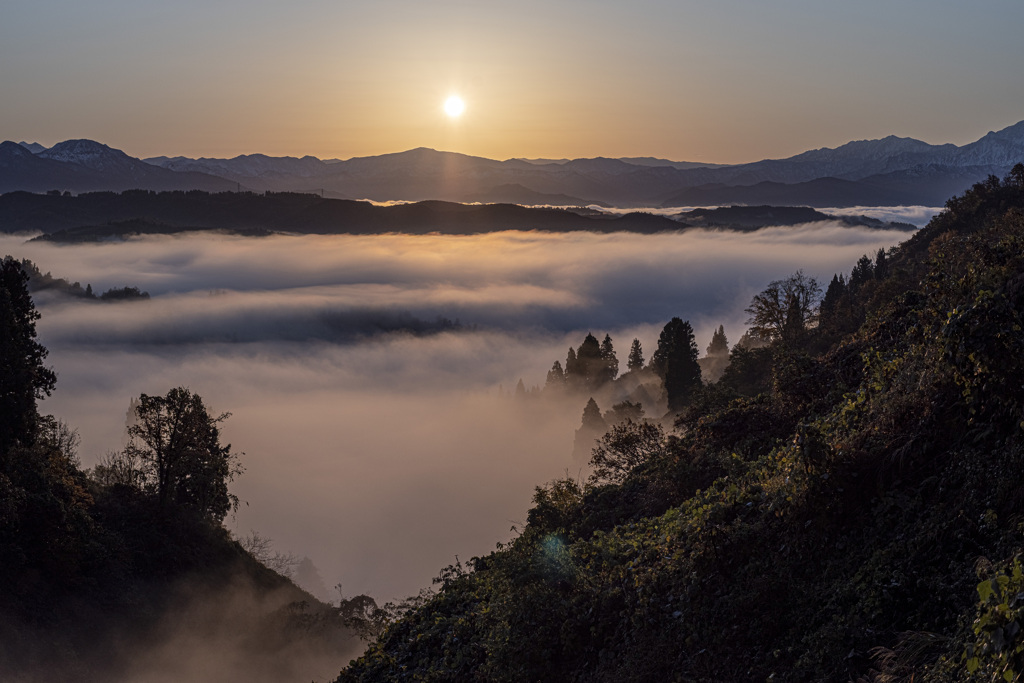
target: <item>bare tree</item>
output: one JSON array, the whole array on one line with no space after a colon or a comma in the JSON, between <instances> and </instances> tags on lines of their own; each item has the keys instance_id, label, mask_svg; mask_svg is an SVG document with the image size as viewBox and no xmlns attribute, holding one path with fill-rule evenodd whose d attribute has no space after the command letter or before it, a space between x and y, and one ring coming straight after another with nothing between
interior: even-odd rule
<instances>
[{"instance_id":1,"label":"bare tree","mask_svg":"<svg viewBox=\"0 0 1024 683\"><path fill-rule=\"evenodd\" d=\"M292 578L301 559L290 553L281 553L273 549L272 540L260 534L252 529L248 535L237 540L243 549L255 559L268 568L287 578Z\"/></svg>"}]
</instances>

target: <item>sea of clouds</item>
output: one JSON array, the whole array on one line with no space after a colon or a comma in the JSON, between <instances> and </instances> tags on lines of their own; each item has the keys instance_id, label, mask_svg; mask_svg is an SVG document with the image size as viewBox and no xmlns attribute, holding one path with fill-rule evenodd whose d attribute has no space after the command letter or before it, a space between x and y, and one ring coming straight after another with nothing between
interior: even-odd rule
<instances>
[{"instance_id":1,"label":"sea of clouds","mask_svg":"<svg viewBox=\"0 0 1024 683\"><path fill-rule=\"evenodd\" d=\"M507 232L471 236L281 236L246 238L204 234L65 246L0 237L0 253L33 260L41 269L100 290L134 285L151 293L151 300L103 305L39 295L39 339L51 350L47 361L58 373L57 391L41 406L79 430L84 467L121 446L129 399L187 385L217 411L232 412L222 431L247 469L231 488L245 502L226 524L241 537L256 529L282 552L311 558L329 586L340 583L346 596L365 592L384 600L415 594L446 564L490 551L523 523L534 487L559 476L587 476L570 454L584 401L517 401L510 393L520 377L528 387L543 384L547 370L588 332L612 335L623 368L631 340L639 337L649 358L662 325L675 315L692 321L702 350L720 323L733 343L745 330L745 306L766 284L801 269L825 285L835 272L849 273L857 258L903 241L907 234L819 223L745 233L698 231L657 235Z\"/></svg>"}]
</instances>

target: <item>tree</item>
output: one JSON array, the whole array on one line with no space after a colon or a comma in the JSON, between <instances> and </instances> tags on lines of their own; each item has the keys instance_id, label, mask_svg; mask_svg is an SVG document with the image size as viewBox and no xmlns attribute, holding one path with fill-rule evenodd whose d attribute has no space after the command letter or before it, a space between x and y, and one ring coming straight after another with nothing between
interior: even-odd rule
<instances>
[{"instance_id":1,"label":"tree","mask_svg":"<svg viewBox=\"0 0 1024 683\"><path fill-rule=\"evenodd\" d=\"M850 290L855 292L867 282L874 279L874 265L871 259L866 254L861 256L851 273L848 283Z\"/></svg>"},{"instance_id":2,"label":"tree","mask_svg":"<svg viewBox=\"0 0 1024 683\"><path fill-rule=\"evenodd\" d=\"M714 333L707 349L707 356L728 356L729 350L729 345L724 330L724 326L720 325L718 329Z\"/></svg>"},{"instance_id":3,"label":"tree","mask_svg":"<svg viewBox=\"0 0 1024 683\"><path fill-rule=\"evenodd\" d=\"M293 578L296 568L301 562L300 558L291 553L284 553L274 550L272 540L252 529L248 535L238 540L239 545L255 559L266 567L287 578Z\"/></svg>"},{"instance_id":4,"label":"tree","mask_svg":"<svg viewBox=\"0 0 1024 683\"><path fill-rule=\"evenodd\" d=\"M618 374L619 362L616 356L610 335L606 334L601 344L600 350L603 363L600 381L602 383L614 380Z\"/></svg>"},{"instance_id":5,"label":"tree","mask_svg":"<svg viewBox=\"0 0 1024 683\"><path fill-rule=\"evenodd\" d=\"M651 360L650 367L662 378L668 401L669 411L678 411L686 404L694 389L701 385L701 371L698 361L698 351L691 324L675 316L663 329L659 337L658 346Z\"/></svg>"},{"instance_id":6,"label":"tree","mask_svg":"<svg viewBox=\"0 0 1024 683\"><path fill-rule=\"evenodd\" d=\"M631 347L627 363L627 367L629 371L638 371L644 368L644 359L641 344L638 338L634 338Z\"/></svg>"},{"instance_id":7,"label":"tree","mask_svg":"<svg viewBox=\"0 0 1024 683\"><path fill-rule=\"evenodd\" d=\"M28 291L28 276L18 262L8 256L0 264L0 460L4 457L16 443L30 444L34 438L38 419L36 400L50 395L55 385L56 374L42 365L48 351L36 341L35 323L39 317Z\"/></svg>"},{"instance_id":8,"label":"tree","mask_svg":"<svg viewBox=\"0 0 1024 683\"><path fill-rule=\"evenodd\" d=\"M564 375L567 385L576 388L581 384L582 374L580 366L575 349L570 346L567 354L567 358L564 371Z\"/></svg>"},{"instance_id":9,"label":"tree","mask_svg":"<svg viewBox=\"0 0 1024 683\"><path fill-rule=\"evenodd\" d=\"M705 358L699 360L703 379L708 382L718 382L729 362L729 346L724 330L724 326L720 325L718 329L713 333L711 341L707 348L707 354Z\"/></svg>"},{"instance_id":10,"label":"tree","mask_svg":"<svg viewBox=\"0 0 1024 683\"><path fill-rule=\"evenodd\" d=\"M619 424L629 419L639 422L645 414L642 403L628 400L625 400L621 402L613 405L611 409L605 413L604 418L606 424L611 425Z\"/></svg>"},{"instance_id":11,"label":"tree","mask_svg":"<svg viewBox=\"0 0 1024 683\"><path fill-rule=\"evenodd\" d=\"M105 301L118 301L127 300L150 299L149 293L142 291L137 287L132 287L126 286L122 288L112 288L101 294L99 299Z\"/></svg>"},{"instance_id":12,"label":"tree","mask_svg":"<svg viewBox=\"0 0 1024 683\"><path fill-rule=\"evenodd\" d=\"M201 397L184 388L171 389L166 396L141 395L134 416L137 421L128 428L129 441L120 457L137 462L146 489L154 492L162 505L177 505L189 508L220 524L228 511L237 507L238 499L227 491L227 484L242 471L237 454L231 454L230 445L221 446L218 425L229 417L229 412L215 417L210 414Z\"/></svg>"},{"instance_id":13,"label":"tree","mask_svg":"<svg viewBox=\"0 0 1024 683\"><path fill-rule=\"evenodd\" d=\"M575 433L573 455L575 459L587 461L594 442L604 434L608 427L595 400L591 396L583 410L581 426Z\"/></svg>"},{"instance_id":14,"label":"tree","mask_svg":"<svg viewBox=\"0 0 1024 683\"><path fill-rule=\"evenodd\" d=\"M664 433L660 425L644 421L627 420L612 427L610 431L602 437L597 447L593 449L591 464L594 468L589 480L594 483L621 483L633 469L649 461L664 452L665 444Z\"/></svg>"},{"instance_id":15,"label":"tree","mask_svg":"<svg viewBox=\"0 0 1024 683\"><path fill-rule=\"evenodd\" d=\"M880 248L877 253L874 268L874 275L875 279L880 280L885 279L888 275L888 263L885 250L884 248Z\"/></svg>"},{"instance_id":16,"label":"tree","mask_svg":"<svg viewBox=\"0 0 1024 683\"><path fill-rule=\"evenodd\" d=\"M588 333L583 342L577 350L576 355L582 383L586 387L590 389L597 388L603 382L605 363L601 351L601 347L594 334Z\"/></svg>"},{"instance_id":17,"label":"tree","mask_svg":"<svg viewBox=\"0 0 1024 683\"><path fill-rule=\"evenodd\" d=\"M545 390L554 390L556 391L565 389L566 379L560 362L557 359L553 364L552 368L548 371L545 386Z\"/></svg>"},{"instance_id":18,"label":"tree","mask_svg":"<svg viewBox=\"0 0 1024 683\"><path fill-rule=\"evenodd\" d=\"M814 326L818 319L818 306L821 296L821 290L815 278L804 275L801 270L786 279L774 281L763 291L755 296L746 311L750 316L747 323L753 336L759 336L773 341L789 337Z\"/></svg>"},{"instance_id":19,"label":"tree","mask_svg":"<svg viewBox=\"0 0 1024 683\"><path fill-rule=\"evenodd\" d=\"M832 321L837 315L839 308L841 302L847 293L846 283L842 274L835 274L828 287L819 308L819 320L822 325L830 325Z\"/></svg>"}]
</instances>

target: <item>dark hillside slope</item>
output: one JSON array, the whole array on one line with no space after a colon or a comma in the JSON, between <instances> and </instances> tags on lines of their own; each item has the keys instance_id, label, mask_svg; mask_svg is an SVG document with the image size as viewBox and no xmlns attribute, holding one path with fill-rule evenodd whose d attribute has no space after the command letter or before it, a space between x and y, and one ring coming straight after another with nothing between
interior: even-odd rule
<instances>
[{"instance_id":1,"label":"dark hillside slope","mask_svg":"<svg viewBox=\"0 0 1024 683\"><path fill-rule=\"evenodd\" d=\"M440 233L467 234L507 230L630 232L646 233L684 229L682 225L666 217L634 212L620 216L589 216L562 209L525 207L511 204L472 205L435 201L383 206L361 201L325 199L313 194L285 193L233 193L124 191L90 193L77 196L41 195L19 192L0 195L0 232L40 231L59 241L81 241L134 234L138 231L172 233L194 230L222 230L247 232L282 231L309 234L375 234L389 232L412 234Z\"/></svg>"},{"instance_id":2,"label":"dark hillside slope","mask_svg":"<svg viewBox=\"0 0 1024 683\"><path fill-rule=\"evenodd\" d=\"M622 482L558 480L538 489L523 534L492 554L443 571L439 595L392 626L338 681L834 681L1013 680L1024 668L1024 573L1013 558L1024 551L1024 224L1024 167L1018 165L1006 180L990 179L951 201L929 227L890 253L886 269L849 290L843 310L864 323L834 344L838 314L803 337L776 343L765 353L771 378L763 393L737 398L729 372L678 417L676 434L646 448ZM734 365L752 356L734 353Z\"/></svg>"},{"instance_id":3,"label":"dark hillside slope","mask_svg":"<svg viewBox=\"0 0 1024 683\"><path fill-rule=\"evenodd\" d=\"M36 400L53 392L57 375L43 364L48 352L35 339L36 312L27 288L29 276L22 264L8 256L0 261L0 680L27 683L38 681L224 680L271 681L306 678L326 661L332 670L359 648L337 609L321 603L260 562L229 535L222 523L233 502L226 485L238 471L228 446L221 446L216 424L227 417L210 417L200 399L184 389L172 390L166 398L140 396L129 443L88 472L76 460L77 434L61 422L38 413ZM172 399L176 408L160 412Z\"/></svg>"}]
</instances>

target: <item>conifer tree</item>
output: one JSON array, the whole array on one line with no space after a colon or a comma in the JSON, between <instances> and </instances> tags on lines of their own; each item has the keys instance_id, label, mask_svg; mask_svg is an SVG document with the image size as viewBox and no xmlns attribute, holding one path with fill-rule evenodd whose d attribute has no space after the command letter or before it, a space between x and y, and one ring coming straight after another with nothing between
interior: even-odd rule
<instances>
[{"instance_id":1,"label":"conifer tree","mask_svg":"<svg viewBox=\"0 0 1024 683\"><path fill-rule=\"evenodd\" d=\"M565 388L566 381L564 372L561 363L556 360L551 369L548 371L545 386L545 390L560 390Z\"/></svg>"},{"instance_id":2,"label":"conifer tree","mask_svg":"<svg viewBox=\"0 0 1024 683\"><path fill-rule=\"evenodd\" d=\"M701 384L701 370L697 361L698 351L690 322L674 317L663 329L659 338L658 347L651 359L651 367L662 378L668 401L669 411L678 411L687 403L691 394Z\"/></svg>"},{"instance_id":3,"label":"conifer tree","mask_svg":"<svg viewBox=\"0 0 1024 683\"><path fill-rule=\"evenodd\" d=\"M580 428L576 431L574 440L573 457L578 460L589 461L592 448L594 447L596 440L602 437L608 429L608 425L602 416L601 410L593 397L590 397L584 409Z\"/></svg>"},{"instance_id":4,"label":"conifer tree","mask_svg":"<svg viewBox=\"0 0 1024 683\"><path fill-rule=\"evenodd\" d=\"M724 326L720 325L718 329L714 332L710 343L707 349L707 356L727 356L729 352L728 342L724 330Z\"/></svg>"},{"instance_id":5,"label":"conifer tree","mask_svg":"<svg viewBox=\"0 0 1024 683\"><path fill-rule=\"evenodd\" d=\"M56 374L42 365L48 351L36 341L35 323L40 317L28 292L28 276L17 261L8 256L0 264L0 468L9 449L17 443L30 444L35 435L38 419L36 400L50 395L56 382Z\"/></svg>"},{"instance_id":6,"label":"conifer tree","mask_svg":"<svg viewBox=\"0 0 1024 683\"><path fill-rule=\"evenodd\" d=\"M644 359L641 344L638 338L634 338L631 347L627 363L627 367L629 371L638 371L644 368Z\"/></svg>"},{"instance_id":7,"label":"conifer tree","mask_svg":"<svg viewBox=\"0 0 1024 683\"><path fill-rule=\"evenodd\" d=\"M614 350L612 340L609 334L606 334L601 344L601 357L604 362L603 364L601 382L606 382L614 380L618 376L619 363Z\"/></svg>"},{"instance_id":8,"label":"conifer tree","mask_svg":"<svg viewBox=\"0 0 1024 683\"><path fill-rule=\"evenodd\" d=\"M856 291L868 281L874 278L874 266L871 259L865 253L857 262L853 270L849 279L848 285L851 291Z\"/></svg>"},{"instance_id":9,"label":"conifer tree","mask_svg":"<svg viewBox=\"0 0 1024 683\"><path fill-rule=\"evenodd\" d=\"M822 327L826 329L832 328L840 315L840 310L847 295L847 286L843 274L835 274L826 291L819 309L819 320Z\"/></svg>"},{"instance_id":10,"label":"conifer tree","mask_svg":"<svg viewBox=\"0 0 1024 683\"><path fill-rule=\"evenodd\" d=\"M597 388L603 381L605 363L601 351L601 345L592 334L588 333L583 342L577 350L576 356L581 384L589 389Z\"/></svg>"},{"instance_id":11,"label":"conifer tree","mask_svg":"<svg viewBox=\"0 0 1024 683\"><path fill-rule=\"evenodd\" d=\"M888 274L888 264L885 250L884 248L880 248L877 253L874 268L874 279L881 280L886 278Z\"/></svg>"},{"instance_id":12,"label":"conifer tree","mask_svg":"<svg viewBox=\"0 0 1024 683\"><path fill-rule=\"evenodd\" d=\"M564 371L564 375L567 385L574 388L581 384L582 376L579 363L575 349L570 346L568 353Z\"/></svg>"}]
</instances>

